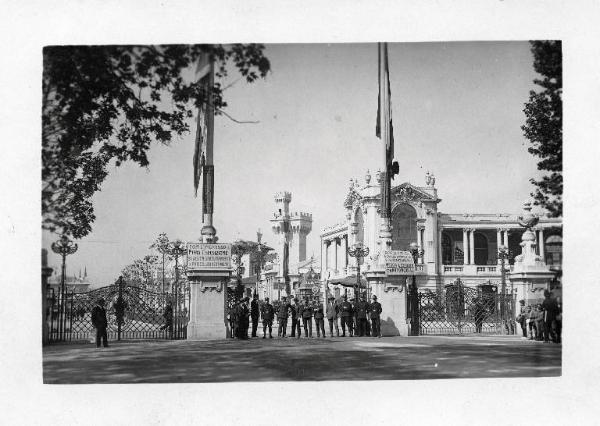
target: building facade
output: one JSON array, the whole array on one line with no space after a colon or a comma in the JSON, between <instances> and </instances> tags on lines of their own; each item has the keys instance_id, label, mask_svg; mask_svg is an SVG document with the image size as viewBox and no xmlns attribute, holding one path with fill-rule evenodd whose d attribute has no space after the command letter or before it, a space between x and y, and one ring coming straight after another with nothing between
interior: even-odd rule
<instances>
[{"instance_id":1,"label":"building facade","mask_svg":"<svg viewBox=\"0 0 600 426\"><path fill-rule=\"evenodd\" d=\"M461 213L450 214L439 211L440 202L434 176L427 173L424 186L416 186L406 182L392 188L392 250L407 250L413 241L423 250L416 265L416 281L420 290L440 291L459 277L466 286L491 285L501 286L502 276L501 259L498 253L498 248L505 245L508 249L508 257L505 261L505 276L509 292L514 290L516 298L529 300L541 298L539 287L529 289L531 294L511 289L509 277L517 256L521 254L522 237L525 230L519 223L520 215L503 213L491 214ZM340 279L357 274L357 259L348 256L348 247L359 243L369 248L371 255L362 261L361 272L369 271L375 255L379 250L377 243L380 223L380 175L376 175L374 180L368 171L363 186L352 179L344 202L345 220L323 229L320 236L322 247L321 263L323 274L331 279ZM544 263L548 271L560 275L562 259L562 219L541 217L534 228L536 254ZM552 283L548 282L546 287L551 289Z\"/></svg>"}]
</instances>

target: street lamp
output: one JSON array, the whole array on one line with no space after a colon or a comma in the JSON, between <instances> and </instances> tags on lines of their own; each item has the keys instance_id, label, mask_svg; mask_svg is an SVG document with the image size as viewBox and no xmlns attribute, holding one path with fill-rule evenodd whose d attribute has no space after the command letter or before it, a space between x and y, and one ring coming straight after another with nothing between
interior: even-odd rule
<instances>
[{"instance_id":1,"label":"street lamp","mask_svg":"<svg viewBox=\"0 0 600 426\"><path fill-rule=\"evenodd\" d=\"M506 330L506 320L507 322L506 313L506 274L505 263L511 256L511 252L506 245L502 245L498 247L498 256L501 262L501 291L502 297L500 307L500 313L502 322ZM512 282L511 285L511 300L512 302L513 295Z\"/></svg>"},{"instance_id":2,"label":"street lamp","mask_svg":"<svg viewBox=\"0 0 600 426\"><path fill-rule=\"evenodd\" d=\"M178 283L179 277L178 268L178 258L184 255L186 251L185 247L183 247L183 242L177 238L171 245L169 249L169 254L175 258L175 305L176 315L175 315L177 323L176 326L179 331L179 313L180 309L179 302L179 288Z\"/></svg>"},{"instance_id":3,"label":"street lamp","mask_svg":"<svg viewBox=\"0 0 600 426\"><path fill-rule=\"evenodd\" d=\"M411 320L411 335L415 336L419 334L419 330L420 326L418 320L418 291L416 281L416 265L418 262L419 257L422 257L424 253L424 250L420 249L417 243L413 242L409 245L409 251L413 257L413 261L415 265L415 269L412 276L412 284L410 288L409 295L409 309Z\"/></svg>"},{"instance_id":4,"label":"street lamp","mask_svg":"<svg viewBox=\"0 0 600 426\"><path fill-rule=\"evenodd\" d=\"M356 258L357 262L357 282L356 286L357 290L356 302L358 302L358 298L360 295L361 284L360 271L360 266L361 260L369 254L369 248L364 246L360 243L359 243L352 246L347 249L348 255Z\"/></svg>"},{"instance_id":5,"label":"street lamp","mask_svg":"<svg viewBox=\"0 0 600 426\"><path fill-rule=\"evenodd\" d=\"M78 245L69 239L66 235L62 235L60 239L52 244L51 247L52 251L62 256L62 267L60 296L59 327L59 339L62 335L64 330L64 325L63 323L66 319L65 305L64 300L66 295L65 292L66 259L67 256L75 253L78 249Z\"/></svg>"}]
</instances>

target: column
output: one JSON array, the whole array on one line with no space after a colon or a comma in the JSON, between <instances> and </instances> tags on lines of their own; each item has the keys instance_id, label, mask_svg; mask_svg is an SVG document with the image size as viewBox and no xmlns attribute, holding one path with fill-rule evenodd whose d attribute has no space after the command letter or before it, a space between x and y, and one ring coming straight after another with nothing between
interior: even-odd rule
<instances>
[{"instance_id":1,"label":"column","mask_svg":"<svg viewBox=\"0 0 600 426\"><path fill-rule=\"evenodd\" d=\"M343 245L344 255L343 260L343 266L345 275L348 275L348 234L347 234L343 236L343 240L344 244Z\"/></svg>"},{"instance_id":2,"label":"column","mask_svg":"<svg viewBox=\"0 0 600 426\"><path fill-rule=\"evenodd\" d=\"M337 271L338 269L338 239L337 237L333 239L334 249L334 270Z\"/></svg>"},{"instance_id":3,"label":"column","mask_svg":"<svg viewBox=\"0 0 600 426\"><path fill-rule=\"evenodd\" d=\"M417 226L417 243L420 249L424 249L423 244L423 237L422 239L423 228L419 226ZM423 259L421 255L419 255L418 262L419 264L423 263Z\"/></svg>"},{"instance_id":4,"label":"column","mask_svg":"<svg viewBox=\"0 0 600 426\"><path fill-rule=\"evenodd\" d=\"M472 228L468 231L470 231L470 245L469 243L470 264L475 264L474 255L474 235L475 229Z\"/></svg>"},{"instance_id":5,"label":"column","mask_svg":"<svg viewBox=\"0 0 600 426\"><path fill-rule=\"evenodd\" d=\"M498 251L500 247L502 244L502 232L501 228L497 228L497 248L496 252L497 260L497 264L500 265L501 263L500 257L498 255Z\"/></svg>"},{"instance_id":6,"label":"column","mask_svg":"<svg viewBox=\"0 0 600 426\"><path fill-rule=\"evenodd\" d=\"M543 230L544 229L540 228L539 233L539 240L538 244L539 250L539 255L545 262L545 254L544 237Z\"/></svg>"},{"instance_id":7,"label":"column","mask_svg":"<svg viewBox=\"0 0 600 426\"><path fill-rule=\"evenodd\" d=\"M469 254L468 247L468 230L465 228L463 228L463 252L464 250L463 257L463 264L467 264L469 263L469 259L468 254Z\"/></svg>"},{"instance_id":8,"label":"column","mask_svg":"<svg viewBox=\"0 0 600 426\"><path fill-rule=\"evenodd\" d=\"M503 240L504 238L504 244L508 249L508 229L504 229L503 231L504 235Z\"/></svg>"},{"instance_id":9,"label":"column","mask_svg":"<svg viewBox=\"0 0 600 426\"><path fill-rule=\"evenodd\" d=\"M323 249L322 247L323 252L322 265L321 269L323 274L325 274L328 268L328 247L329 245L328 240L323 239Z\"/></svg>"}]
</instances>

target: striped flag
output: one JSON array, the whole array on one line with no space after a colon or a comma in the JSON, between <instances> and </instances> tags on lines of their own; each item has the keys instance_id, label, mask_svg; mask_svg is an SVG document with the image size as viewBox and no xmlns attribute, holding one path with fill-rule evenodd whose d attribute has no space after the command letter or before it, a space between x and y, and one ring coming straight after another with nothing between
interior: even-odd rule
<instances>
[{"instance_id":1,"label":"striped flag","mask_svg":"<svg viewBox=\"0 0 600 426\"><path fill-rule=\"evenodd\" d=\"M199 108L197 120L197 128L195 142L195 150L193 159L195 196L197 196L198 188L202 180L203 196L203 213L212 213L212 182L213 178L212 173L212 155L214 131L214 114L212 93L212 89L214 85L214 64L208 54L203 54L199 60L196 72L196 78L202 86L203 98L203 103Z\"/></svg>"}]
</instances>

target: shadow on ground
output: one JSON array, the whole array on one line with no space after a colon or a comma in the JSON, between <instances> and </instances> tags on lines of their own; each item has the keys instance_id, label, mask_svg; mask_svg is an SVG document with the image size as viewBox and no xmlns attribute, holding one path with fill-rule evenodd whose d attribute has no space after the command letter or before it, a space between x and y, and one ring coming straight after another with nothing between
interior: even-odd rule
<instances>
[{"instance_id":1,"label":"shadow on ground","mask_svg":"<svg viewBox=\"0 0 600 426\"><path fill-rule=\"evenodd\" d=\"M559 376L561 372L561 345L499 338L448 338L422 337L372 339L371 338L333 339L253 339L246 341L229 340L200 342L174 341L130 342L112 342L112 347L97 349L91 344L45 346L43 356L45 383L143 383L198 382L326 380L384 380L507 377L538 377Z\"/></svg>"}]
</instances>

